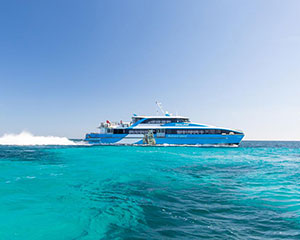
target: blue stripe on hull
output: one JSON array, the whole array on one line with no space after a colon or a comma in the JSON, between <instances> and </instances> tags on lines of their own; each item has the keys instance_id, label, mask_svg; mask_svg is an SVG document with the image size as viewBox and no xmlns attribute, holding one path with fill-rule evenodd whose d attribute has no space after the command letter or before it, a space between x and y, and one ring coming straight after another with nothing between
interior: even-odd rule
<instances>
[{"instance_id":1,"label":"blue stripe on hull","mask_svg":"<svg viewBox=\"0 0 300 240\"><path fill-rule=\"evenodd\" d=\"M180 144L197 145L202 145L209 144L213 145L218 144L239 144L243 137L243 135L225 135L227 136L221 135L207 135L204 137L195 137L195 135L188 135L188 137L184 138L166 137L165 139L163 138L156 138L156 143L159 144L166 144L164 143L171 144L175 144L182 145Z\"/></svg>"},{"instance_id":2,"label":"blue stripe on hull","mask_svg":"<svg viewBox=\"0 0 300 240\"><path fill-rule=\"evenodd\" d=\"M156 144L160 144L189 145L211 145L222 144L220 145L227 144L239 144L242 139L245 136L241 134L231 135L218 135L216 134L212 135L208 134L202 135L177 135L173 134L171 135L167 135L164 137L158 139L155 135ZM91 138L87 138L84 140L91 144L119 144L118 142L125 139L130 139L134 140L134 144L143 144L142 138L132 136L124 134L94 134Z\"/></svg>"}]
</instances>

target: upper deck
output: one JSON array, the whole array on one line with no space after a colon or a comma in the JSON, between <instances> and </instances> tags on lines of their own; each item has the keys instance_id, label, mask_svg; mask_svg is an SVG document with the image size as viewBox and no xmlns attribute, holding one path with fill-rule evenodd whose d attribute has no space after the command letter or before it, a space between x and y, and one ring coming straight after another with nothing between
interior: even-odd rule
<instances>
[{"instance_id":1,"label":"upper deck","mask_svg":"<svg viewBox=\"0 0 300 240\"><path fill-rule=\"evenodd\" d=\"M169 115L161 116L151 116L139 115L141 116L136 116L132 117L132 125L145 124L150 124L163 125L169 123L186 123L190 122L189 118L181 116L173 116Z\"/></svg>"},{"instance_id":2,"label":"upper deck","mask_svg":"<svg viewBox=\"0 0 300 240\"><path fill-rule=\"evenodd\" d=\"M139 115L137 116L133 116L131 122L114 122L106 121L105 123L101 123L100 127L100 133L104 134L107 133L124 133L130 130L143 131L147 131L152 130L156 131L156 129L163 129L168 130L176 129L180 130L181 129L185 130L188 129L192 130L211 129L226 130L236 132L243 132L238 130L221 127L191 122L188 117L167 115L163 116L155 116Z\"/></svg>"}]
</instances>

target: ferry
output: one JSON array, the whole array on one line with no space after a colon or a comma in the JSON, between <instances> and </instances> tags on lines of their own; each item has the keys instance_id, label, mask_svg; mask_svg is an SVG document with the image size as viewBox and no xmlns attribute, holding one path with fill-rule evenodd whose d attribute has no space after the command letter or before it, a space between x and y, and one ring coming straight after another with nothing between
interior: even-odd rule
<instances>
[{"instance_id":1,"label":"ferry","mask_svg":"<svg viewBox=\"0 0 300 240\"><path fill-rule=\"evenodd\" d=\"M84 141L90 144L97 145L138 145L142 144L147 145L185 145L208 146L214 146L219 145L223 146L227 145L232 146L238 146L245 135L241 130L219 127L203 124L193 122L187 117L175 115L175 116L163 111L160 103L157 103L163 114L155 116L139 115L134 115L131 122L125 122L121 121L117 123L108 120L100 124L98 133L90 133L86 134Z\"/></svg>"}]
</instances>

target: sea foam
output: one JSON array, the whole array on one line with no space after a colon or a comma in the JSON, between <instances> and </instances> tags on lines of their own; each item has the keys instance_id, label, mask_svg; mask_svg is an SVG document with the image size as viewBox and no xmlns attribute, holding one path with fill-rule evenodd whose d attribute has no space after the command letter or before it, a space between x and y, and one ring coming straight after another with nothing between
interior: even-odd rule
<instances>
[{"instance_id":1,"label":"sea foam","mask_svg":"<svg viewBox=\"0 0 300 240\"><path fill-rule=\"evenodd\" d=\"M19 145L23 146L30 145L82 145L82 143L77 143L73 141L72 141L65 137L47 136L35 136L29 132L25 131L22 132L18 134L5 134L1 137L0 138L0 145Z\"/></svg>"}]
</instances>

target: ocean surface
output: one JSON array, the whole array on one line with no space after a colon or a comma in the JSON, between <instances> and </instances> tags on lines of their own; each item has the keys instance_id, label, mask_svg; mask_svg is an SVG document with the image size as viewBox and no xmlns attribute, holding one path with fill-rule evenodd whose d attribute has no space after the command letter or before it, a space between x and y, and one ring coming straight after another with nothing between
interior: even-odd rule
<instances>
[{"instance_id":1,"label":"ocean surface","mask_svg":"<svg viewBox=\"0 0 300 240\"><path fill-rule=\"evenodd\" d=\"M239 148L229 147L202 148L196 147L146 147L124 146L83 146L79 145L49 146L0 146L0 239L41 239L46 240L135 239L300 239L300 142L266 142L244 141Z\"/></svg>"}]
</instances>

